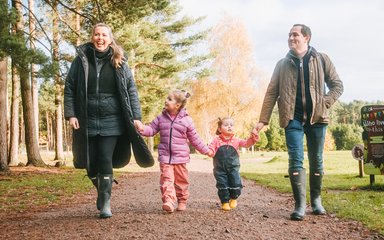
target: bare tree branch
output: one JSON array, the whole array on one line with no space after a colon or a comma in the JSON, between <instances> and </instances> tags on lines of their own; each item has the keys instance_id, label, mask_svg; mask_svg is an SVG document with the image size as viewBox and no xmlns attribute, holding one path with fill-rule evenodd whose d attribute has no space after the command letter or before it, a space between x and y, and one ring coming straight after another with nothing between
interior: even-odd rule
<instances>
[{"instance_id":1,"label":"bare tree branch","mask_svg":"<svg viewBox=\"0 0 384 240\"><path fill-rule=\"evenodd\" d=\"M79 37L80 37L80 34L67 23L68 22L64 20L61 16L57 10L58 9L52 8L54 7L50 4L52 3L48 3L47 1L47 3L54 11L58 17L60 21L66 25L69 29Z\"/></svg>"},{"instance_id":2,"label":"bare tree branch","mask_svg":"<svg viewBox=\"0 0 384 240\"><path fill-rule=\"evenodd\" d=\"M20 1L16 1L16 3L20 4L21 6L29 12L33 16L40 27L41 30L45 36L51 46L51 50L52 49L52 45L51 45L49 40L50 40L49 36L48 35L45 31L39 20L33 12L31 12L29 8ZM31 34L27 33L25 34L29 35ZM44 43L43 46L45 46Z\"/></svg>"},{"instance_id":3,"label":"bare tree branch","mask_svg":"<svg viewBox=\"0 0 384 240\"><path fill-rule=\"evenodd\" d=\"M28 36L26 40L26 42L30 40L31 39L32 39L40 43L42 46L43 47L49 52L53 51L52 50L52 46L50 41L47 42L49 43L51 48L48 48L42 41L35 37L32 38L32 35L29 33L25 31L23 31L24 34Z\"/></svg>"},{"instance_id":4,"label":"bare tree branch","mask_svg":"<svg viewBox=\"0 0 384 240\"><path fill-rule=\"evenodd\" d=\"M60 0L54 0L56 1L65 8L76 14L81 16L92 21L94 19L91 15L87 15L83 14L76 10L76 8L70 7L65 4ZM51 1L47 0L45 0L43 1L47 3L47 4L51 6Z\"/></svg>"},{"instance_id":5,"label":"bare tree branch","mask_svg":"<svg viewBox=\"0 0 384 240\"><path fill-rule=\"evenodd\" d=\"M100 19L101 15L101 8L98 0L95 0L95 2L97 6L98 15L99 19L98 20L102 22L103 22L103 19Z\"/></svg>"},{"instance_id":6,"label":"bare tree branch","mask_svg":"<svg viewBox=\"0 0 384 240\"><path fill-rule=\"evenodd\" d=\"M142 65L152 68L153 67L157 67L162 69L166 69L166 68L160 65L153 63L139 62L133 65L134 70L135 69Z\"/></svg>"}]
</instances>

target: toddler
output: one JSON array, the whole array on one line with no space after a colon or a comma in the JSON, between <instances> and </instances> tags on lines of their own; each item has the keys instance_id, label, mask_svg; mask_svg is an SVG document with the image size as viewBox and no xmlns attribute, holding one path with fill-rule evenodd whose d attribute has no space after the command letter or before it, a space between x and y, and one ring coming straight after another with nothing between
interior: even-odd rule
<instances>
[{"instance_id":1,"label":"toddler","mask_svg":"<svg viewBox=\"0 0 384 240\"><path fill-rule=\"evenodd\" d=\"M228 211L237 207L237 198L241 195L242 184L239 170L240 166L239 155L238 151L239 147L251 147L259 138L257 134L253 134L245 141L234 136L234 119L227 117L222 119L219 118L218 125L216 133L217 137L212 142L209 146L210 149L209 156L213 157L213 161L214 167L213 171L216 181L216 185L221 203L221 210Z\"/></svg>"}]
</instances>

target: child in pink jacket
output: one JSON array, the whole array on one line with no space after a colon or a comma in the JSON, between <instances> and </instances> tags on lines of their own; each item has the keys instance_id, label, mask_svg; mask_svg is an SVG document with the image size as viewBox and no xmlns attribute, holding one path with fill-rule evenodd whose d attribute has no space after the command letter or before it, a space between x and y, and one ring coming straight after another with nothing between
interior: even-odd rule
<instances>
[{"instance_id":1,"label":"child in pink jacket","mask_svg":"<svg viewBox=\"0 0 384 240\"><path fill-rule=\"evenodd\" d=\"M239 170L240 166L239 155L238 151L239 147L249 147L255 144L258 139L258 135L253 134L246 140L240 139L234 136L234 120L231 118L225 118L221 119L219 118L217 131L216 132L217 137L213 139L212 143L209 145L210 151L209 155L213 157L213 161L214 167L213 171L216 181L216 185L221 203L221 210L228 211L237 207L237 198L241 195L242 184Z\"/></svg>"},{"instance_id":2,"label":"child in pink jacket","mask_svg":"<svg viewBox=\"0 0 384 240\"><path fill-rule=\"evenodd\" d=\"M145 126L138 122L136 127L143 136L153 136L160 132L160 142L158 146L158 158L160 165L161 174L160 179L160 186L163 204L162 209L167 212L172 213L177 205L177 210L182 211L186 209L186 205L189 195L189 188L188 171L186 165L190 160L190 155L189 142L201 153L204 154L209 154L209 148L200 138L195 129L192 119L188 114L185 108L187 100L191 95L185 91L175 90L170 92L165 102L165 106L163 112L154 119L150 124Z\"/></svg>"}]
</instances>

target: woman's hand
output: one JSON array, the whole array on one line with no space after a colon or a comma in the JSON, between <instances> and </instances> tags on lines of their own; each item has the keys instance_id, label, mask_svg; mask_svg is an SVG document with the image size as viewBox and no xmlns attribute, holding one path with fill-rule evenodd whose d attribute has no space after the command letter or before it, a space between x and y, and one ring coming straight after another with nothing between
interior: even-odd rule
<instances>
[{"instance_id":1,"label":"woman's hand","mask_svg":"<svg viewBox=\"0 0 384 240\"><path fill-rule=\"evenodd\" d=\"M69 125L74 129L78 129L80 128L78 120L76 117L73 117L69 118Z\"/></svg>"},{"instance_id":2,"label":"woman's hand","mask_svg":"<svg viewBox=\"0 0 384 240\"><path fill-rule=\"evenodd\" d=\"M143 132L144 130L145 125L143 124L142 123L140 120L134 120L134 124L137 131L139 132Z\"/></svg>"}]
</instances>

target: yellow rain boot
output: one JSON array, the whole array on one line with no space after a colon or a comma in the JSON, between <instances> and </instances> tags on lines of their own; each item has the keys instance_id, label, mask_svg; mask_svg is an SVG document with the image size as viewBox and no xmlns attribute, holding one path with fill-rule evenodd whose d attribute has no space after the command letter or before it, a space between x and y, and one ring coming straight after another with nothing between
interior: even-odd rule
<instances>
[{"instance_id":1,"label":"yellow rain boot","mask_svg":"<svg viewBox=\"0 0 384 240\"><path fill-rule=\"evenodd\" d=\"M231 209L229 203L223 203L221 207L222 210L226 211L230 211Z\"/></svg>"},{"instance_id":2,"label":"yellow rain boot","mask_svg":"<svg viewBox=\"0 0 384 240\"><path fill-rule=\"evenodd\" d=\"M229 204L230 208L233 209L237 207L237 200L235 199L230 199Z\"/></svg>"}]
</instances>

